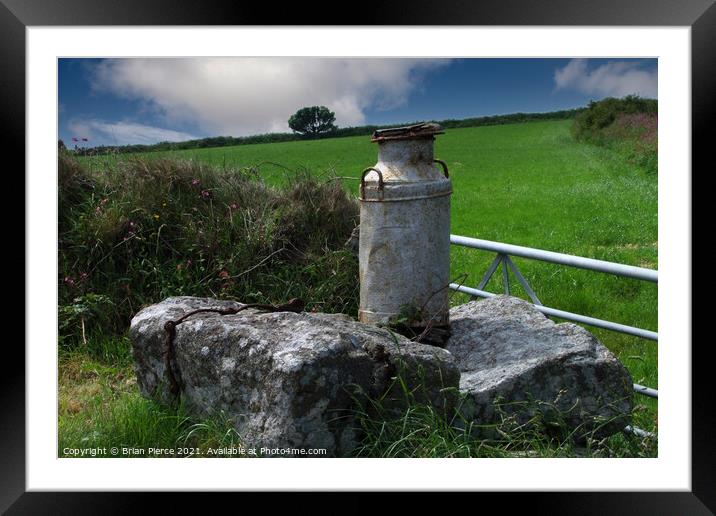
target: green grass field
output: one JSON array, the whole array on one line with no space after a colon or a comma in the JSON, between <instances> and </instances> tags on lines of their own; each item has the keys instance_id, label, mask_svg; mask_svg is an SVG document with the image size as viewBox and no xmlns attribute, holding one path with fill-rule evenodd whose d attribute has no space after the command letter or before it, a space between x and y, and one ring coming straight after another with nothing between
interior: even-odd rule
<instances>
[{"instance_id":1,"label":"green grass field","mask_svg":"<svg viewBox=\"0 0 716 516\"><path fill-rule=\"evenodd\" d=\"M569 132L571 121L566 120L447 130L445 134L437 137L435 156L447 162L453 184L451 233L657 269L657 177L629 164L623 157L607 149L575 142ZM657 285L649 283L513 257L544 305L657 331ZM256 166L267 183L280 184L296 170L304 169L327 179L337 176L352 191L357 193L359 172L376 162L377 146L366 137L344 138L242 146L148 154L144 157L179 157L227 167ZM630 371L635 382L658 389L657 343L603 330L588 328L621 359ZM452 277L467 274L466 286L476 286L494 256L486 252L453 246L451 254ZM636 396L635 425L647 430L656 431L657 400ZM106 160L124 159L120 157L88 158L84 161L99 174ZM495 274L485 290L502 292L501 274ZM513 277L512 294L527 298ZM455 293L452 304L465 303L469 297Z\"/></svg>"}]
</instances>

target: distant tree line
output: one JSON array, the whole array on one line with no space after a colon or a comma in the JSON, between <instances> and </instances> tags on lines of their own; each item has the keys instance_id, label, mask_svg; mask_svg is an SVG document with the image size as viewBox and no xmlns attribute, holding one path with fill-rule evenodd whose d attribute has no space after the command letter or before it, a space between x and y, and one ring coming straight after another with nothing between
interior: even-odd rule
<instances>
[{"instance_id":1,"label":"distant tree line","mask_svg":"<svg viewBox=\"0 0 716 516\"><path fill-rule=\"evenodd\" d=\"M371 135L375 130L391 127L396 124L390 125L368 125L353 127L336 128L326 132L305 134L295 133L270 133L239 137L225 136L209 137L179 142L161 142L149 145L140 144L119 146L102 146L78 148L73 151L76 155L89 155L113 153L132 153L181 150L242 145L249 144L272 143L313 139L333 138ZM520 113L459 119L448 119L437 122L446 128L460 128L495 125L543 120L549 120L572 119L587 108L571 109L540 113ZM408 125L421 122L416 121L404 124Z\"/></svg>"}]
</instances>

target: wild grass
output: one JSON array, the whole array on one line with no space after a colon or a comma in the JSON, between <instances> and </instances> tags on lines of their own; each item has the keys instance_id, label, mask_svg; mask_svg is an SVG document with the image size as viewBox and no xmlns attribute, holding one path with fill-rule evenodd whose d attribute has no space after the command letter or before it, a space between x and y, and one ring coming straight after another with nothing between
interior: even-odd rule
<instances>
[{"instance_id":1,"label":"wild grass","mask_svg":"<svg viewBox=\"0 0 716 516\"><path fill-rule=\"evenodd\" d=\"M353 413L362 436L362 442L352 455L356 457L406 458L518 458L589 457L593 458L618 457L656 457L659 450L656 436L641 437L625 432L605 437L597 437L596 428L588 430L584 427L571 428L565 424L566 416L552 403L519 402L519 408L500 399L494 400L496 418L488 423L477 424L465 415L464 408L470 405L469 394L444 390L445 396L455 396L454 409L446 413L444 402L437 406L424 398L416 396L421 387L408 384L405 372L400 366L389 390L391 397L388 403L384 396L376 399L359 390L355 391L353 395L355 409ZM516 418L517 411L534 415L525 420Z\"/></svg>"},{"instance_id":2,"label":"wild grass","mask_svg":"<svg viewBox=\"0 0 716 516\"><path fill-rule=\"evenodd\" d=\"M658 453L658 442L654 436L640 437L630 433L618 433L603 439L588 439L583 443L570 439L560 439L549 434L538 426L539 421L530 421L532 425L518 426L507 417L492 425L491 430L498 434L498 438L486 439L472 433L475 429L468 423L458 425L452 424L430 405L422 404L410 404L400 416L373 406L370 410L359 409L358 416L364 436L362 443L353 453L357 457L404 458L529 458L580 457L603 458L634 457L656 457Z\"/></svg>"},{"instance_id":3,"label":"wild grass","mask_svg":"<svg viewBox=\"0 0 716 516\"><path fill-rule=\"evenodd\" d=\"M58 457L77 457L71 450L99 448L106 450L99 457L154 457L219 456L206 453L209 448L239 447L241 442L232 422L222 414L200 419L192 416L184 405L169 407L141 397L137 389L126 339L114 339L114 343L109 345L105 342L90 346L91 351L97 347L121 350L119 354L95 360L82 350L61 352L59 363L59 398ZM150 448L163 450L149 454ZM111 448L118 449L117 455L110 452ZM144 454L131 451L143 450Z\"/></svg>"}]
</instances>

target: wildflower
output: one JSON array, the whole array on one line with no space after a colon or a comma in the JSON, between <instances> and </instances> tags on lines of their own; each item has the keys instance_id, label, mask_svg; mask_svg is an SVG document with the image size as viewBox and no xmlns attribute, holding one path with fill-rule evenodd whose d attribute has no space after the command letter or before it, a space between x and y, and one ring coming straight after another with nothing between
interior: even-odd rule
<instances>
[{"instance_id":1,"label":"wildflower","mask_svg":"<svg viewBox=\"0 0 716 516\"><path fill-rule=\"evenodd\" d=\"M219 277L222 279L227 279L231 276L230 275L227 270L222 270L221 272L220 270Z\"/></svg>"},{"instance_id":2,"label":"wildflower","mask_svg":"<svg viewBox=\"0 0 716 516\"><path fill-rule=\"evenodd\" d=\"M75 287L76 284L74 279L72 277L68 276L67 275L64 279L64 283L69 287L71 288Z\"/></svg>"},{"instance_id":3,"label":"wildflower","mask_svg":"<svg viewBox=\"0 0 716 516\"><path fill-rule=\"evenodd\" d=\"M136 231L139 227L136 223L130 220L127 224L127 233L128 234L124 235L123 241L125 242L134 236Z\"/></svg>"},{"instance_id":4,"label":"wildflower","mask_svg":"<svg viewBox=\"0 0 716 516\"><path fill-rule=\"evenodd\" d=\"M108 198L104 198L100 201L100 205L104 205L108 202Z\"/></svg>"},{"instance_id":5,"label":"wildflower","mask_svg":"<svg viewBox=\"0 0 716 516\"><path fill-rule=\"evenodd\" d=\"M206 190L202 190L201 194L202 198L207 199L211 197L211 195L210 191Z\"/></svg>"},{"instance_id":6,"label":"wildflower","mask_svg":"<svg viewBox=\"0 0 716 516\"><path fill-rule=\"evenodd\" d=\"M80 274L80 278L79 278L81 282L84 282L88 280L88 274L87 272L83 272Z\"/></svg>"},{"instance_id":7,"label":"wildflower","mask_svg":"<svg viewBox=\"0 0 716 516\"><path fill-rule=\"evenodd\" d=\"M231 203L233 204L229 204L231 205L229 206L231 210L236 210L238 209L238 205L235 203Z\"/></svg>"},{"instance_id":8,"label":"wildflower","mask_svg":"<svg viewBox=\"0 0 716 516\"><path fill-rule=\"evenodd\" d=\"M155 214L153 215L154 219L158 220L160 217L160 215L159 214Z\"/></svg>"},{"instance_id":9,"label":"wildflower","mask_svg":"<svg viewBox=\"0 0 716 516\"><path fill-rule=\"evenodd\" d=\"M195 178L193 180L192 178L191 184L192 186L196 186L200 184L200 180Z\"/></svg>"}]
</instances>

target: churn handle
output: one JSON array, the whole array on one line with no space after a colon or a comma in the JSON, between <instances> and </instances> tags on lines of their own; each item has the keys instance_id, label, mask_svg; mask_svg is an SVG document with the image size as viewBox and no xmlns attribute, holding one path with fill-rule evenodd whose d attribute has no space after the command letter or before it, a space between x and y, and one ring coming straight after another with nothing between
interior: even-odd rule
<instances>
[{"instance_id":1,"label":"churn handle","mask_svg":"<svg viewBox=\"0 0 716 516\"><path fill-rule=\"evenodd\" d=\"M438 159L434 159L433 162L440 164L442 167L444 172L444 176L447 178L449 178L448 166L447 166L446 162Z\"/></svg>"},{"instance_id":2,"label":"churn handle","mask_svg":"<svg viewBox=\"0 0 716 516\"><path fill-rule=\"evenodd\" d=\"M361 179L360 190L361 194L361 198L365 198L365 176L371 171L375 171L378 175L379 179L378 184L379 191L383 189L384 185L383 177L381 171L373 167L368 167L362 172Z\"/></svg>"}]
</instances>

